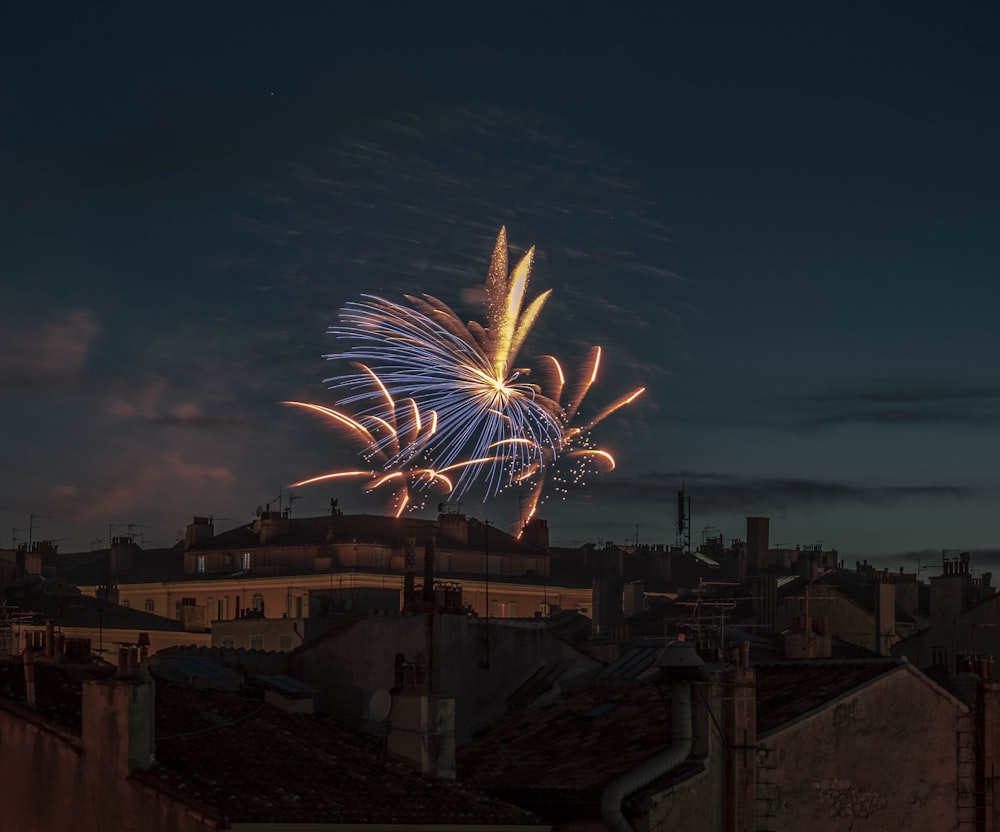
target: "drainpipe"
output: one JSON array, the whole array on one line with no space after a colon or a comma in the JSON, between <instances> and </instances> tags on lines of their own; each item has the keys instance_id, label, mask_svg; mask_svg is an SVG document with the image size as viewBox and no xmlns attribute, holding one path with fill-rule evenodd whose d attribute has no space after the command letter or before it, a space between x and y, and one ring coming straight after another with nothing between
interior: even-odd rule
<instances>
[{"instance_id":1,"label":"drainpipe","mask_svg":"<svg viewBox=\"0 0 1000 832\"><path fill-rule=\"evenodd\" d=\"M677 682L671 685L671 724L672 742L668 748L611 782L604 790L601 801L601 811L605 822L613 832L636 832L622 812L622 804L626 797L644 788L682 763L690 754L693 742L693 734L690 685L685 682Z\"/></svg>"}]
</instances>

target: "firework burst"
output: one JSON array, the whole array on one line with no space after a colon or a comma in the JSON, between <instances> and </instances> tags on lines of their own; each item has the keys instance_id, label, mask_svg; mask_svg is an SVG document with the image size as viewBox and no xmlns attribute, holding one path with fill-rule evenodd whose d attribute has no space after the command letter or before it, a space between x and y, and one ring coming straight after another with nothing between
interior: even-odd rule
<instances>
[{"instance_id":1,"label":"firework burst","mask_svg":"<svg viewBox=\"0 0 1000 832\"><path fill-rule=\"evenodd\" d=\"M335 409L305 402L284 402L325 417L358 447L366 467L325 473L300 481L295 486L352 478L365 479L365 490L390 489L396 516L423 503L414 496L435 487L455 499L477 483L489 498L508 488L530 488L529 509L521 523L531 519L550 491L565 492L570 484L579 484L589 472L614 470L614 456L591 441L591 431L611 414L635 400L646 388L637 388L585 420L579 417L580 407L597 378L603 351L594 346L568 385L560 362L553 356L542 356L541 383L534 383L528 369L517 366L518 355L552 290L525 304L534 251L532 247L508 273L506 229L501 229L494 247L484 291L484 323L465 322L446 304L432 295L406 296L409 306L370 295L345 306L330 333L352 344L348 349L325 357L350 361L354 372L326 379L331 388L344 392Z\"/></svg>"},{"instance_id":2,"label":"firework burst","mask_svg":"<svg viewBox=\"0 0 1000 832\"><path fill-rule=\"evenodd\" d=\"M448 305L431 295L407 296L410 307L373 296L346 305L341 312L341 323L330 330L337 338L353 342L349 350L326 357L364 361L359 371L325 380L335 389L349 391L337 405L359 407L358 416L387 421L394 418L392 397L412 399L415 412L435 412L438 418L433 453L435 463L443 469L458 470L452 494L458 497L478 482L489 497L521 480L523 473L556 456L562 443L559 407L531 383L528 369L516 367L517 356L551 292L547 291L525 305L534 249L530 249L508 274L506 230L501 229L493 252L485 288L485 326L476 322L465 323ZM399 429L406 434L415 428L414 417L404 415ZM391 469L401 465L401 451L394 451L387 461ZM387 450L392 441L385 437L377 439L381 450Z\"/></svg>"}]
</instances>

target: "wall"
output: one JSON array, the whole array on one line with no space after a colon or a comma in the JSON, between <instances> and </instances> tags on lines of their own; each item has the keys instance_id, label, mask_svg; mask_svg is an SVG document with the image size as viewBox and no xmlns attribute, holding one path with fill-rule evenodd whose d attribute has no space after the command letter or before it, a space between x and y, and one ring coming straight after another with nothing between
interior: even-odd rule
<instances>
[{"instance_id":1,"label":"wall","mask_svg":"<svg viewBox=\"0 0 1000 832\"><path fill-rule=\"evenodd\" d=\"M905 666L810 717L758 739L757 829L773 831L850 829L856 832L896 829L932 832L956 828L957 774L957 723L968 715L967 707Z\"/></svg>"},{"instance_id":2,"label":"wall","mask_svg":"<svg viewBox=\"0 0 1000 832\"><path fill-rule=\"evenodd\" d=\"M923 668L938 664L954 674L956 656L961 653L989 654L1000 661L1000 628L997 623L1000 612L1000 595L989 598L964 610L956 619L931 624L928 628L894 646L891 652L897 656L904 656L917 667Z\"/></svg>"},{"instance_id":3,"label":"wall","mask_svg":"<svg viewBox=\"0 0 1000 832\"><path fill-rule=\"evenodd\" d=\"M183 598L193 598L198 606L207 606L209 622L219 618L218 609L221 601L224 620L235 620L239 610L251 608L253 596L259 594L264 598L266 616L275 618L287 611L288 598L307 597L310 591L347 590L353 587L373 587L403 590L402 558L394 572L378 573L348 572L318 573L268 577L204 577L196 580L134 584L119 583L119 600L135 609L144 610L147 600L152 601L153 612L172 618L176 616L176 602ZM530 583L520 583L497 576L489 581L490 606L514 603L518 617L532 617L543 602L565 609L590 608L592 588L548 585L536 578ZM464 579L460 581L463 588L463 601L480 614L486 614L486 583L480 579ZM83 586L80 591L96 597L96 586ZM418 583L422 583L422 568L418 567ZM438 574L439 579L449 579L448 574Z\"/></svg>"},{"instance_id":4,"label":"wall","mask_svg":"<svg viewBox=\"0 0 1000 832\"><path fill-rule=\"evenodd\" d=\"M316 707L354 725L359 725L371 694L376 690L395 686L395 655L402 652L409 662L424 654L432 670L430 680L431 694L456 698L456 738L461 745L477 727L506 710L506 698L545 663L568 663L567 677L598 666L597 662L550 635L544 626L524 623L507 625L492 620L489 626L489 667L486 666L486 621L470 616L442 613L422 615L371 613L345 629L327 635L293 654L293 674L321 690Z\"/></svg>"},{"instance_id":5,"label":"wall","mask_svg":"<svg viewBox=\"0 0 1000 832\"><path fill-rule=\"evenodd\" d=\"M85 749L81 739L69 732L47 726L43 720L21 706L0 702L0 781L3 785L2 827L20 832L48 832L55 829L101 832L111 829L127 832L201 832L216 827L210 822L204 823L188 813L188 807L146 789L135 781L109 775L94 762L95 753Z\"/></svg>"},{"instance_id":6,"label":"wall","mask_svg":"<svg viewBox=\"0 0 1000 832\"><path fill-rule=\"evenodd\" d=\"M827 617L829 624L829 631L832 636L875 652L879 652L875 634L875 618L872 613L839 593L833 588L820 585L812 587L808 601L808 615L814 618ZM779 602L776 610L775 627L776 631L781 631L789 628L796 617L805 615L806 603L804 598L786 598Z\"/></svg>"}]
</instances>

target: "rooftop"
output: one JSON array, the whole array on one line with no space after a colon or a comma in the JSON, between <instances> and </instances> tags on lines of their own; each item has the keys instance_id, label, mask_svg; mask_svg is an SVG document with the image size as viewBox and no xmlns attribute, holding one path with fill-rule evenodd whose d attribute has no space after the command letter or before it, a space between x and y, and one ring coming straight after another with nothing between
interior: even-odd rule
<instances>
[{"instance_id":1,"label":"rooftop","mask_svg":"<svg viewBox=\"0 0 1000 832\"><path fill-rule=\"evenodd\" d=\"M642 684L600 679L565 692L561 699L536 709L512 712L458 752L457 763L460 780L522 805L545 810L549 817L558 812L559 804L599 803L602 789L616 777L648 759L671 743L669 688L652 682ZM701 764L690 759L670 776L696 769Z\"/></svg>"},{"instance_id":2,"label":"rooftop","mask_svg":"<svg viewBox=\"0 0 1000 832\"><path fill-rule=\"evenodd\" d=\"M360 742L357 737L326 718L285 713L259 699L184 686L161 680L156 683L156 762L151 769L133 773L132 777L209 815L237 822L436 824L470 825L497 824L536 826L542 821L525 811L468 788L426 777ZM80 734L82 682L89 678L108 678L114 670L106 664L70 668L36 663L37 712L27 709L21 662L0 663L0 706L31 719L51 722L70 734Z\"/></svg>"},{"instance_id":3,"label":"rooftop","mask_svg":"<svg viewBox=\"0 0 1000 832\"><path fill-rule=\"evenodd\" d=\"M900 670L906 663L894 658L839 660L829 659L784 661L754 665L757 685L757 730L759 735L766 734L819 708L857 688L864 686L879 677Z\"/></svg>"}]
</instances>

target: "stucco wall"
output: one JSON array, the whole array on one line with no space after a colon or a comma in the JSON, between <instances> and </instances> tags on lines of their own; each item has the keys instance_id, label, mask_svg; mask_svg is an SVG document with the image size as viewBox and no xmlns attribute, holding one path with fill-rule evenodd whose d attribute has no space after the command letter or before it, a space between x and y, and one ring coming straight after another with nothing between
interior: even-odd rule
<instances>
[{"instance_id":1,"label":"stucco wall","mask_svg":"<svg viewBox=\"0 0 1000 832\"><path fill-rule=\"evenodd\" d=\"M955 828L957 792L957 725L967 717L967 708L904 667L816 714L758 741L757 804L758 829L779 832L786 830L871 830L902 829L931 832Z\"/></svg>"},{"instance_id":2,"label":"stucco wall","mask_svg":"<svg viewBox=\"0 0 1000 832\"><path fill-rule=\"evenodd\" d=\"M3 799L0 809L0 827L19 832L50 832L54 830L79 830L83 832L100 832L111 829L129 832L202 832L209 826L188 814L186 807L147 789L134 780L112 776L103 770L93 754L87 755L80 739L58 729L52 730L31 715L0 705L0 781Z\"/></svg>"}]
</instances>

